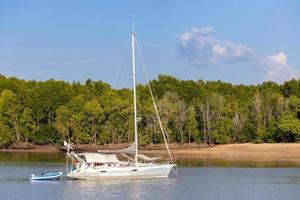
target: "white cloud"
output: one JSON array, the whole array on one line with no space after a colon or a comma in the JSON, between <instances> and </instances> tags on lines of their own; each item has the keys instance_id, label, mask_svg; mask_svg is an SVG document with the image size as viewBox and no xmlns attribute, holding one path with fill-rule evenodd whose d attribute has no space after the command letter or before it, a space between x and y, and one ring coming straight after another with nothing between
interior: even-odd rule
<instances>
[{"instance_id":1,"label":"white cloud","mask_svg":"<svg viewBox=\"0 0 300 200\"><path fill-rule=\"evenodd\" d=\"M274 55L270 55L269 54L268 59L270 59L270 61L272 61L276 63L283 64L287 64L287 56L284 54L286 53L280 52L279 53Z\"/></svg>"},{"instance_id":2,"label":"white cloud","mask_svg":"<svg viewBox=\"0 0 300 200\"><path fill-rule=\"evenodd\" d=\"M293 78L299 78L300 73L299 72L296 68L292 66L287 63L287 57L285 53L281 52L277 53L279 54L270 55L266 57L265 57L264 61L266 65L267 69L266 74L266 79L269 80L275 81L281 83L285 81L285 80L289 80Z\"/></svg>"},{"instance_id":3,"label":"white cloud","mask_svg":"<svg viewBox=\"0 0 300 200\"><path fill-rule=\"evenodd\" d=\"M178 36L179 46L180 55L188 60L192 63L198 65L223 65L224 63L241 62L249 60L253 55L253 50L245 45L239 44L235 44L230 41L223 41L218 39L214 36L214 32L213 28L209 27L200 28L194 27L189 31L186 32Z\"/></svg>"},{"instance_id":4,"label":"white cloud","mask_svg":"<svg viewBox=\"0 0 300 200\"><path fill-rule=\"evenodd\" d=\"M258 66L263 68L266 73L265 78L269 80L275 81L280 83L286 80L293 78L298 78L300 75L299 71L294 67L288 64L287 57L285 53L281 52L277 54L264 56L257 53L251 48L243 44L237 44L231 41L225 40L220 40L214 36L214 29L211 27L204 27L202 28L194 27L189 30L178 36L178 49L180 57L184 58L194 65L203 66L225 66L231 63L235 63L246 62L253 63Z\"/></svg>"}]
</instances>

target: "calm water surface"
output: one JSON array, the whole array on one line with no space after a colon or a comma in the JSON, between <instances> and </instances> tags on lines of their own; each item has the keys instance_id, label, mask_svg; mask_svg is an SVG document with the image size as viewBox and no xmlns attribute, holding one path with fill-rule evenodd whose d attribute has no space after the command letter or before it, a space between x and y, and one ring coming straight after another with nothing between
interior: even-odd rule
<instances>
[{"instance_id":1,"label":"calm water surface","mask_svg":"<svg viewBox=\"0 0 300 200\"><path fill-rule=\"evenodd\" d=\"M264 163L253 161L236 161L216 160L208 158L190 157L185 157L179 158L178 176L165 179L114 181L95 181L67 180L43 182L31 182L27 180L31 173L40 173L41 170L50 171L65 171L65 156L61 153L8 153L0 152L0 199L6 200L15 199L45 200L63 199L70 200L85 199L89 200L100 199L210 199L214 200L223 199L229 200L240 199L265 199L279 200L286 199L300 199L300 165L296 163L284 163L272 162Z\"/></svg>"}]
</instances>

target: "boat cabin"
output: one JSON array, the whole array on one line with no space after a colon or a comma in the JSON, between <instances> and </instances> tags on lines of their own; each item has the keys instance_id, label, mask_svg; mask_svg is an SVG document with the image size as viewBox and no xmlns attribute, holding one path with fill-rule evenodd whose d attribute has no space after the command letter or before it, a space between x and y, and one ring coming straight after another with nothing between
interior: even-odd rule
<instances>
[{"instance_id":1,"label":"boat cabin","mask_svg":"<svg viewBox=\"0 0 300 200\"><path fill-rule=\"evenodd\" d=\"M84 160L89 166L121 166L119 165L123 162L119 160L115 154L109 154L91 153L82 153L77 155Z\"/></svg>"}]
</instances>

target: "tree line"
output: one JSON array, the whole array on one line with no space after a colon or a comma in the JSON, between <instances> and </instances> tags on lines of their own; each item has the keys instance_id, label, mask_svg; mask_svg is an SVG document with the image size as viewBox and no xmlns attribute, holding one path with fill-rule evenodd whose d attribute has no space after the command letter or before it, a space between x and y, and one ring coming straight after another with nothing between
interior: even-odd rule
<instances>
[{"instance_id":1,"label":"tree line","mask_svg":"<svg viewBox=\"0 0 300 200\"><path fill-rule=\"evenodd\" d=\"M165 131L166 130L169 142L180 143L195 143L218 144L250 142L260 143L265 142L298 142L300 138L300 81L295 79L279 84L270 81L255 85L235 85L221 81L181 80L165 75L159 75L157 79L150 81ZM60 143L66 139L76 144L100 144L129 143L134 140L134 132L132 94L131 88L115 89L108 84L101 81L93 81L89 79L84 83L50 80L44 81L24 80L13 77L7 77L0 75L0 147L7 147L18 144L37 144ZM137 88L139 141L141 145L162 143L163 141L147 85L139 84Z\"/></svg>"}]
</instances>

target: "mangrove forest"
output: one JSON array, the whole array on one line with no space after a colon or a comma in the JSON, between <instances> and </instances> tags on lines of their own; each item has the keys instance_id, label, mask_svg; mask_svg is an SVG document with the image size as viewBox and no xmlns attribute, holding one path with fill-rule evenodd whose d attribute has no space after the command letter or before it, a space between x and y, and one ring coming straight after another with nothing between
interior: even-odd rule
<instances>
[{"instance_id":1,"label":"mangrove forest","mask_svg":"<svg viewBox=\"0 0 300 200\"><path fill-rule=\"evenodd\" d=\"M255 85L236 85L220 81L182 80L166 75L159 75L157 79L150 81L163 126L167 134L169 142L182 144L187 143L219 144L253 142L253 143L296 142L300 141L300 81L295 79L279 84L270 81ZM130 143L134 140L132 92L131 88L115 89L108 84L101 81L86 80L85 83L60 81L51 79L46 81L24 80L13 77L7 77L0 75L0 147L9 148L14 145L29 144L43 145L52 143L60 144L66 139L75 144L101 144ZM141 84L137 86L138 100L138 124L140 145L160 144L163 140L147 84Z\"/></svg>"}]
</instances>

